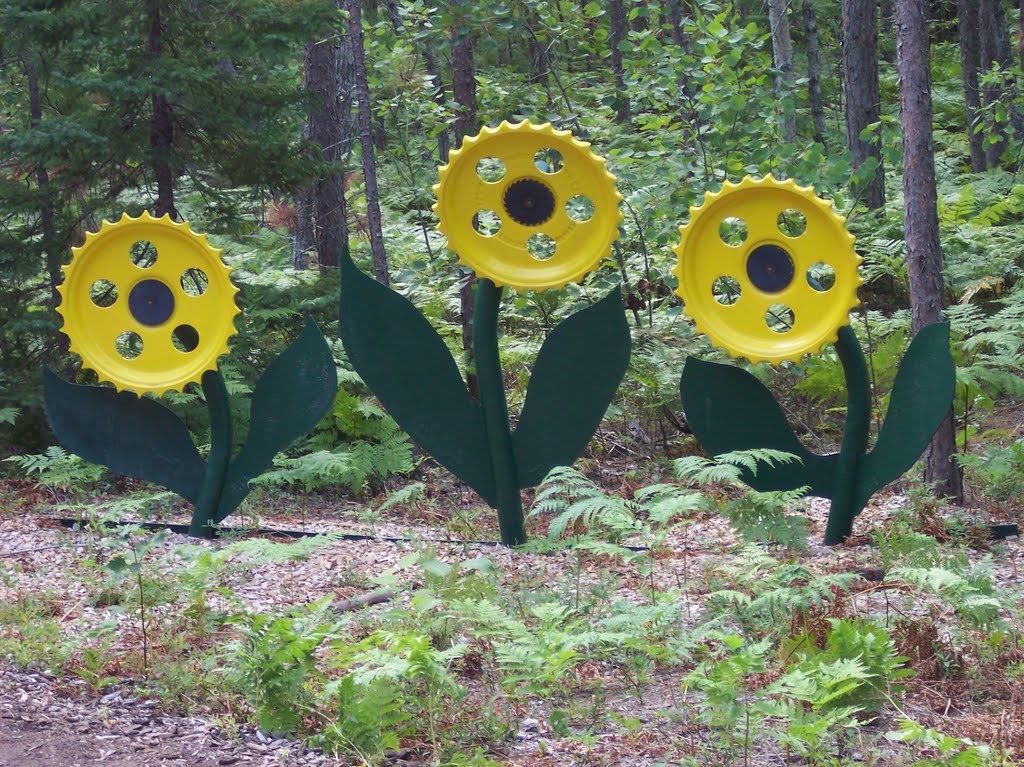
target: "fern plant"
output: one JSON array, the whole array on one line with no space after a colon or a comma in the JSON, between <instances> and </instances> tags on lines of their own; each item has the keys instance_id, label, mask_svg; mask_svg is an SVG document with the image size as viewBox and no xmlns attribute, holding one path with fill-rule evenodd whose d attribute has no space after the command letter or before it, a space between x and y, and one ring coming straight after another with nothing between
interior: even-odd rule
<instances>
[{"instance_id":1,"label":"fern plant","mask_svg":"<svg viewBox=\"0 0 1024 767\"><path fill-rule=\"evenodd\" d=\"M901 694L905 689L896 684L898 680L914 674L904 666L909 658L898 655L894 644L886 630L866 620L844 619L830 619L831 629L827 634L825 647L820 649L807 636L798 636L792 641L801 648L797 654L799 661L794 666L797 672L829 680L830 693L817 701L817 706L823 710L847 709L876 715L891 696Z\"/></svg>"},{"instance_id":2,"label":"fern plant","mask_svg":"<svg viewBox=\"0 0 1024 767\"><path fill-rule=\"evenodd\" d=\"M737 498L726 502L720 509L740 536L749 543L765 543L800 550L805 550L808 527L805 517L787 514L786 508L806 494L807 488L797 488L790 491L770 492L746 491ZM755 475L761 465L773 466L800 460L797 456L781 451L766 448L725 453L711 459L700 456L686 456L675 461L675 473L681 478L700 484L722 484L741 487L741 473L745 470Z\"/></svg>"},{"instance_id":3,"label":"fern plant","mask_svg":"<svg viewBox=\"0 0 1024 767\"><path fill-rule=\"evenodd\" d=\"M69 453L60 446L50 446L43 454L9 456L3 460L13 464L23 471L25 475L31 477L40 485L47 488L75 494L84 493L103 478L106 470L101 466L87 462L75 455Z\"/></svg>"},{"instance_id":4,"label":"fern plant","mask_svg":"<svg viewBox=\"0 0 1024 767\"><path fill-rule=\"evenodd\" d=\"M848 592L851 584L858 576L854 573L839 573L817 574L799 562L781 562L755 546L748 546L741 550L732 562L717 569L720 587L709 594L709 605L721 618L732 618L749 634L755 636L777 635L789 626L794 614L805 615L811 610L826 610L840 596Z\"/></svg>"},{"instance_id":5,"label":"fern plant","mask_svg":"<svg viewBox=\"0 0 1024 767\"><path fill-rule=\"evenodd\" d=\"M228 653L231 662L228 673L254 709L260 728L270 733L289 734L296 732L304 719L313 709L314 696L309 683L322 677L314 661L314 651L337 630L335 624L327 613L331 601L329 597L310 605L292 609L288 614L276 616L270 614L238 615L228 620L239 628L240 637L230 645Z\"/></svg>"}]
</instances>

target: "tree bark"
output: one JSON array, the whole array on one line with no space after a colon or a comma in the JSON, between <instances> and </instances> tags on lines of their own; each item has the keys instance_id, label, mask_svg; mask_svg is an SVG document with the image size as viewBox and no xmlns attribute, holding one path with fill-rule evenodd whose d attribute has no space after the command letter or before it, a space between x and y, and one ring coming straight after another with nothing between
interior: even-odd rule
<instances>
[{"instance_id":1,"label":"tree bark","mask_svg":"<svg viewBox=\"0 0 1024 767\"><path fill-rule=\"evenodd\" d=\"M154 211L156 218L168 214L173 218L177 218L177 212L175 207L173 182L174 175L171 163L171 154L174 141L174 118L170 103L165 95L155 86L151 92L152 117L150 127L150 145L153 152L153 169L157 187L157 198ZM151 0L149 4L149 32L147 42L147 58L151 61L159 59L163 54L163 39L162 6L161 0Z\"/></svg>"},{"instance_id":2,"label":"tree bark","mask_svg":"<svg viewBox=\"0 0 1024 767\"><path fill-rule=\"evenodd\" d=\"M296 220L296 227L292 241L292 263L293 269L303 271L309 268L309 253L314 250L316 246L313 228L312 201L312 191L307 189L299 193L295 198Z\"/></svg>"},{"instance_id":3,"label":"tree bark","mask_svg":"<svg viewBox=\"0 0 1024 767\"><path fill-rule=\"evenodd\" d=\"M853 156L853 166L855 170L869 157L874 157L879 163L873 178L862 191L863 201L869 209L881 209L885 204L884 171L879 143L875 140L862 140L860 134L869 126L879 121L879 92L877 50L876 0L842 0L842 13L844 85L846 95L846 146Z\"/></svg>"},{"instance_id":4,"label":"tree bark","mask_svg":"<svg viewBox=\"0 0 1024 767\"><path fill-rule=\"evenodd\" d=\"M803 0L802 9L802 17L806 42L806 48L808 71L808 96L814 129L814 140L824 146L828 151L828 142L821 82L821 64L818 29L813 0Z\"/></svg>"},{"instance_id":5,"label":"tree bark","mask_svg":"<svg viewBox=\"0 0 1024 767\"><path fill-rule=\"evenodd\" d=\"M894 61L895 47L889 41L893 33L893 24L895 11L894 6L894 0L879 0L880 34L880 54L882 59L890 64Z\"/></svg>"},{"instance_id":6,"label":"tree bark","mask_svg":"<svg viewBox=\"0 0 1024 767\"><path fill-rule=\"evenodd\" d=\"M437 58L429 41L421 49L434 90L432 96L435 103L444 110L446 104L446 91L444 82L441 76ZM445 128L438 132L437 141L438 158L441 164L446 163L451 146L449 131Z\"/></svg>"},{"instance_id":7,"label":"tree bark","mask_svg":"<svg viewBox=\"0 0 1024 767\"><path fill-rule=\"evenodd\" d=\"M302 239L303 217L313 220L313 241L316 247L321 274L338 266L339 254L348 243L349 235L342 163L346 140L351 130L351 103L349 94L352 78L352 71L345 72L345 58L351 65L351 35L338 36L331 33L322 40L307 44L305 48L305 73L306 89L316 100L317 106L310 116L308 128L309 138L320 146L327 167L314 182L307 199L299 198L297 239Z\"/></svg>"},{"instance_id":8,"label":"tree bark","mask_svg":"<svg viewBox=\"0 0 1024 767\"><path fill-rule=\"evenodd\" d=\"M1024 69L1024 0L1020 0L1018 6L1019 17L1018 38L1018 53L1019 65L1023 71Z\"/></svg>"},{"instance_id":9,"label":"tree bark","mask_svg":"<svg viewBox=\"0 0 1024 767\"><path fill-rule=\"evenodd\" d=\"M48 169L40 162L35 169L36 184L43 199L39 210L42 239L42 244L49 283L51 308L56 308L61 303L61 296L57 289L62 281L61 254L58 250L55 234L55 212L51 194ZM30 112L30 128L38 130L42 122L42 102L39 78L38 57L34 51L28 51L25 55L26 84L29 96ZM66 334L60 334L62 344Z\"/></svg>"},{"instance_id":10,"label":"tree bark","mask_svg":"<svg viewBox=\"0 0 1024 767\"><path fill-rule=\"evenodd\" d=\"M899 75L900 113L904 152L903 175L905 234L913 330L915 334L927 325L942 320L944 296L932 135L932 117L927 0L896 0L897 62ZM952 409L925 450L925 483L935 484L938 496L951 498L959 504L963 501L962 475L954 458L956 447Z\"/></svg>"},{"instance_id":11,"label":"tree bark","mask_svg":"<svg viewBox=\"0 0 1024 767\"><path fill-rule=\"evenodd\" d=\"M781 110L782 140L788 144L796 144L796 118L792 87L793 75L793 50L787 13L790 0L768 0L769 17L772 43L774 68L778 71L774 81L774 91Z\"/></svg>"},{"instance_id":12,"label":"tree bark","mask_svg":"<svg viewBox=\"0 0 1024 767\"><path fill-rule=\"evenodd\" d=\"M373 266L376 279L384 285L389 285L388 266L382 230L382 218L380 209L373 138L373 125L361 19L361 0L346 0L349 17L348 23L352 44L356 98L358 103L360 144L361 148L367 210L367 226L370 238Z\"/></svg>"},{"instance_id":13,"label":"tree bark","mask_svg":"<svg viewBox=\"0 0 1024 767\"><path fill-rule=\"evenodd\" d=\"M980 49L980 69L982 73L990 72L997 64L1003 74L1002 82L989 84L982 89L983 101L987 108L1001 101L1014 131L1019 135L1024 135L1024 114L1017 104L1017 86L1011 71L1013 59L1005 8L1002 0L979 0L978 6ZM996 125L990 118L986 128L999 140L986 146L986 157L989 167L996 167L1009 144L1008 127L1005 123Z\"/></svg>"},{"instance_id":14,"label":"tree bark","mask_svg":"<svg viewBox=\"0 0 1024 767\"><path fill-rule=\"evenodd\" d=\"M631 120L631 106L629 96L626 90L623 55L620 44L626 41L628 29L627 16L623 0L609 0L609 7L611 60L616 90L616 121L620 124L628 124Z\"/></svg>"},{"instance_id":15,"label":"tree bark","mask_svg":"<svg viewBox=\"0 0 1024 767\"><path fill-rule=\"evenodd\" d=\"M476 85L471 28L466 22L466 0L452 0L451 6L454 16L451 34L453 83L453 96L456 103L455 138L454 144L456 148L460 147L464 136L476 133L478 129L477 116ZM468 363L467 388L475 401L478 397L478 388L473 355L473 331L475 275L471 271L463 269L463 285L460 291L460 307L463 349Z\"/></svg>"},{"instance_id":16,"label":"tree bark","mask_svg":"<svg viewBox=\"0 0 1024 767\"><path fill-rule=\"evenodd\" d=\"M958 18L963 87L965 96L967 124L967 133L969 140L971 168L974 173L984 172L987 166L982 133L976 130L980 113L980 101L978 77L979 55L979 24L977 0L958 0Z\"/></svg>"}]
</instances>

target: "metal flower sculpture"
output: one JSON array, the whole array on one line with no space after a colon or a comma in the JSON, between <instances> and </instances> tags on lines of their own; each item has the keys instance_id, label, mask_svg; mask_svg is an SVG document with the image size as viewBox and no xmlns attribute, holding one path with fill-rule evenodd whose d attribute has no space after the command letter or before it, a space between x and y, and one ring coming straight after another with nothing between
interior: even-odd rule
<instances>
[{"instance_id":1,"label":"metal flower sculpture","mask_svg":"<svg viewBox=\"0 0 1024 767\"><path fill-rule=\"evenodd\" d=\"M740 368L688 358L679 384L683 406L695 436L713 454L756 448L771 448L797 455L801 461L761 468L743 475L744 481L758 491L809 488L809 494L832 499L824 543L836 544L850 535L853 522L872 494L913 466L950 408L955 372L949 349L949 323L936 323L921 330L911 343L895 379L888 412L873 448L869 451L871 396L867 365L858 340L849 325L849 313L857 304L859 258L843 218L811 188L800 188L791 180L780 182L770 176L758 181L748 176L739 185L728 183L718 194L708 194L700 207L691 208L691 221L680 229L681 241L675 248L680 295L697 328L732 356L777 364L819 351L826 342L834 343L846 380L848 401L840 452L823 455L812 453L798 440L776 400L754 376Z\"/></svg>"},{"instance_id":2,"label":"metal flower sculpture","mask_svg":"<svg viewBox=\"0 0 1024 767\"><path fill-rule=\"evenodd\" d=\"M337 387L336 368L328 345L312 320L292 345L273 361L258 383L251 399L249 437L232 460L232 419L228 394L217 364L235 331L234 318L239 314L229 270L204 236L193 233L188 225L144 213L138 219L124 215L117 223L106 222L74 252L61 287L63 330L86 366L114 387L69 384L47 369L44 375L46 411L55 434L72 453L121 473L148 480L173 490L196 506L189 531L195 536L212 536L215 525L232 513L249 492L249 480L266 469L276 453L314 426L333 403ZM211 448L205 461L200 455L184 423L171 410L142 394L162 395L170 390L182 391L190 383L201 383L211 422Z\"/></svg>"},{"instance_id":3,"label":"metal flower sculpture","mask_svg":"<svg viewBox=\"0 0 1024 767\"><path fill-rule=\"evenodd\" d=\"M618 235L620 196L602 160L568 132L525 122L485 129L452 152L436 186L438 227L448 237L448 247L477 274L473 343L480 398L473 400L447 347L425 318L404 298L360 272L345 253L342 258L341 337L353 366L398 422L421 447L480 494L498 512L502 541L512 546L526 541L520 490L537 485L553 467L573 463L584 450L604 414L629 362L630 338L619 289L563 321L549 334L536 360L516 430L510 429L498 347L498 315L503 287L537 290L561 287L595 269Z\"/></svg>"}]
</instances>

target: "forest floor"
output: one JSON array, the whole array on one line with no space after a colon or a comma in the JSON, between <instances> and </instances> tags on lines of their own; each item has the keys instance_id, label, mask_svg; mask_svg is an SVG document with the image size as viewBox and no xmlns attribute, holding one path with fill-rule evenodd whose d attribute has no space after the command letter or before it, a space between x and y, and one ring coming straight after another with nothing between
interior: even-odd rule
<instances>
[{"instance_id":1,"label":"forest floor","mask_svg":"<svg viewBox=\"0 0 1024 767\"><path fill-rule=\"evenodd\" d=\"M55 520L70 513L26 483L14 481L0 487L0 605L9 605L7 625L0 619L0 647L29 648L38 658L0 652L0 766L157 765L306 765L351 763L310 748L302 740L271 737L256 728L243 704L178 678L182 690L171 696L154 695L146 677L158 673L164 686L187 671L167 671L168 656L183 653L184 609L165 593L149 607L147 636L140 631L140 617L130 600L107 591L129 592L131 581L119 581L101 564L125 552L124 539L108 540L94 528L70 531ZM298 515L282 500L258 520L263 528L366 534L377 540L329 540L292 559L269 558L255 566L225 570L205 596L204 608L264 614L328 599L336 604L380 590L383 574L396 583L394 599L353 612L353 635L408 608L424 575L410 556L428 546L437 561L452 563L488 558L505 587L534 592L559 584L567 589L604 586L607 598L646 603L652 590L672 594L683 620L696 627L710 615L710 575L738 561L736 533L719 514L702 514L660 543L651 572L633 563L599 555L580 557L572 551L521 552L484 544L436 542L440 539L497 536L488 510L479 511L472 527L452 522L469 518L470 499L446 487L438 504L414 503L367 522L359 519L359 504L313 498L301 500ZM678 763L679 754L709 738L708 728L686 713L693 699L683 681L690 668L666 667L636 678L597 655L574 667L559 705L574 713L571 730L555 728L550 700L523 694L497 715L509 718L507 736L487 746L486 763L547 767L570 765L641 766ZM940 673L937 666L957 664L935 652L911 659L919 674L906 682L906 694L858 733L863 745L848 746L844 764L908 764L918 752L880 736L905 718L998 749L1005 765L1024 761L1024 676L973 674L964 658L973 652L943 638L942 614L922 612L934 624L936 644L962 654L962 669ZM900 606L885 587L872 534L904 511L909 499L892 491L875 498L856 523L856 536L840 547L811 546L793 558L817 574L857 572L858 577L841 601L844 615L908 617L913 600ZM230 542L196 540L172 533L148 550L130 549L155 594L162 579L182 590L174 565L178 550L195 559L196 546L216 551ZM1019 591L1024 583L1024 552L1016 538L1000 544L989 573L998 589ZM404 743L382 763L410 767L432 763L422 744ZM821 541L828 505L816 500L807 505L812 542ZM58 634L35 634L9 617L19 604ZM1010 650L996 664L1024 663L1019 624L1011 627ZM788 758L776 750L752 755L754 764L789 764ZM186 522L184 507L164 507L160 522ZM235 638L229 625L203 637L207 645ZM989 555L984 544L968 555L976 563ZM446 505L460 510L441 521L436 510ZM543 535L544 520L531 520L533 535ZM982 521L997 521L991 509L977 514ZM468 687L486 680L466 672Z\"/></svg>"}]
</instances>

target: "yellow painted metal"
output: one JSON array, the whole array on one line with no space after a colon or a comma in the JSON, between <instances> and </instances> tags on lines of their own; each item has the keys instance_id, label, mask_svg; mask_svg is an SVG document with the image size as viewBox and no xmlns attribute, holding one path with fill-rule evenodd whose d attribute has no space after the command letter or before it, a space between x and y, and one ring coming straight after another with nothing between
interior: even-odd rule
<instances>
[{"instance_id":1,"label":"yellow painted metal","mask_svg":"<svg viewBox=\"0 0 1024 767\"><path fill-rule=\"evenodd\" d=\"M735 356L776 364L819 351L826 342L835 342L839 328L849 323L849 312L858 305L857 288L862 282L857 269L862 259L854 249L855 238L847 230L844 218L833 210L831 203L816 196L812 187L800 187L792 180L780 181L770 176L758 180L748 176L738 184L727 182L719 193L708 193L700 207L691 207L689 224L680 227L681 241L673 249L679 259L673 271L679 280L678 295L685 301L685 311L713 343ZM737 242L743 230L746 236L741 243Z\"/></svg>"},{"instance_id":2,"label":"yellow painted metal","mask_svg":"<svg viewBox=\"0 0 1024 767\"><path fill-rule=\"evenodd\" d=\"M62 331L71 339L70 349L81 356L84 366L96 371L100 379L113 383L117 389L161 395L168 390L182 390L188 382L200 383L204 372L215 369L219 357L228 352L228 339L235 333L234 318L239 313L229 269L203 235L194 233L187 223L175 223L166 215L158 219L146 212L136 219L124 214L117 223L105 221L98 232L88 233L84 245L74 249L71 263L64 267L64 281L59 289L63 300L58 310L64 321ZM132 249L136 243L146 244L146 259L133 264Z\"/></svg>"},{"instance_id":3,"label":"yellow painted metal","mask_svg":"<svg viewBox=\"0 0 1024 767\"><path fill-rule=\"evenodd\" d=\"M614 176L604 168L605 160L591 152L589 143L575 139L570 132L526 121L516 124L504 122L496 128L487 127L450 153L448 163L439 169L440 181L433 187L437 200L433 208L439 218L438 229L447 236L448 247L480 277L490 279L497 285L521 289L544 290L579 280L609 253L622 219Z\"/></svg>"}]
</instances>

